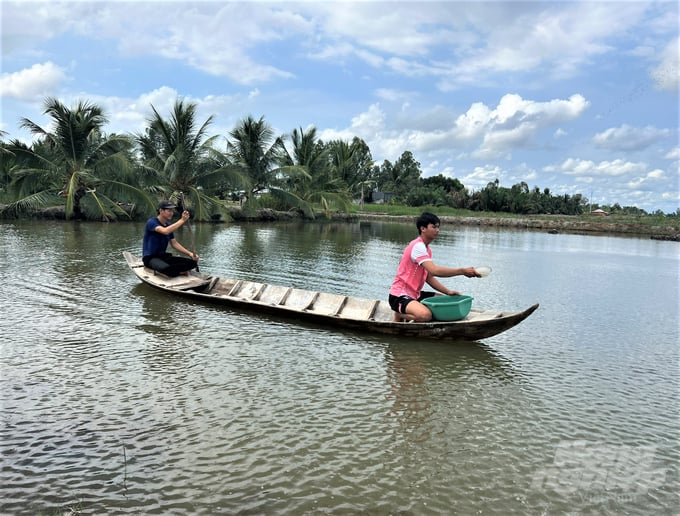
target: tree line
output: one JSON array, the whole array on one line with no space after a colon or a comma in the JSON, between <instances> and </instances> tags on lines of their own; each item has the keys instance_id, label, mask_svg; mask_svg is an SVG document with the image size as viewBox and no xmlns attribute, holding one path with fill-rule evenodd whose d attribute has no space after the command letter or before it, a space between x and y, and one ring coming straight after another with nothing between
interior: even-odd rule
<instances>
[{"instance_id":1,"label":"tree line","mask_svg":"<svg viewBox=\"0 0 680 516\"><path fill-rule=\"evenodd\" d=\"M197 105L177 98L169 116L162 116L152 104L144 131L138 134L106 134L104 130L108 120L101 106L80 100L70 108L54 97L44 100L44 112L51 120L47 129L26 118L20 119L20 126L35 136L30 146L16 139L5 141L6 133L0 133L0 216L11 217L33 214L50 207L59 207L68 219L115 220L121 218L140 218L154 212L159 199L170 199L191 210L198 221L214 220L225 214L229 202L237 201L245 211L265 207L283 211L296 210L309 219L320 213L349 212L353 202L383 202L416 206L447 206L478 211L497 211L523 214L554 213L575 215L583 213L589 202L580 195L552 195L549 190L529 189L525 182L505 189L497 180L472 193L459 180L440 175L423 179L420 165L407 150L393 164L386 159L381 165L374 164L369 147L362 139L321 141L314 127L294 129L290 134L276 135L264 118L245 117L225 136L208 134L213 116L200 123L197 119Z\"/></svg>"}]
</instances>

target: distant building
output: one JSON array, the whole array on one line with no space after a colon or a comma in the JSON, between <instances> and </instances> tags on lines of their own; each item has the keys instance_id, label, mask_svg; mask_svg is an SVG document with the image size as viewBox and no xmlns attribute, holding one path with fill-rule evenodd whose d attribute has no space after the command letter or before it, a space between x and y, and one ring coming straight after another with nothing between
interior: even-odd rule
<instances>
[{"instance_id":1,"label":"distant building","mask_svg":"<svg viewBox=\"0 0 680 516\"><path fill-rule=\"evenodd\" d=\"M373 191L371 196L374 203L379 204L386 203L390 201L394 194L391 192L387 192Z\"/></svg>"},{"instance_id":2,"label":"distant building","mask_svg":"<svg viewBox=\"0 0 680 516\"><path fill-rule=\"evenodd\" d=\"M607 212L601 209L591 210L591 215L605 216L609 215L609 212Z\"/></svg>"}]
</instances>

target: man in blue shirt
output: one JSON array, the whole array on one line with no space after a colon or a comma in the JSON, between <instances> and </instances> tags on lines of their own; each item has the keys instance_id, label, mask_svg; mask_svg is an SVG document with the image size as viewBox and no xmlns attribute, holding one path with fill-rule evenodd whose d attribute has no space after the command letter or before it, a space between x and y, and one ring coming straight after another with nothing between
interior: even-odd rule
<instances>
[{"instance_id":1,"label":"man in blue shirt","mask_svg":"<svg viewBox=\"0 0 680 516\"><path fill-rule=\"evenodd\" d=\"M199 258L193 251L189 251L176 240L173 232L187 222L190 216L189 212L185 210L178 221L171 223L176 205L164 199L158 206L158 215L149 219L146 224L143 240L143 261L145 266L155 270L167 276L174 277L193 269L197 267ZM168 243L177 251L188 256L189 258L175 256L167 252Z\"/></svg>"}]
</instances>

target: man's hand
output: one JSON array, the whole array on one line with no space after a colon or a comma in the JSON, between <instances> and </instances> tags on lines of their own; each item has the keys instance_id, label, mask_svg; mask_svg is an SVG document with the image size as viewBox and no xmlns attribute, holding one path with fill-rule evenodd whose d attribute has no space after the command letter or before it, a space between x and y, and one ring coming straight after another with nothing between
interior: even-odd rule
<instances>
[{"instance_id":1,"label":"man's hand","mask_svg":"<svg viewBox=\"0 0 680 516\"><path fill-rule=\"evenodd\" d=\"M461 270L464 276L469 277L481 277L481 276L476 270L474 267L469 267L461 269Z\"/></svg>"}]
</instances>

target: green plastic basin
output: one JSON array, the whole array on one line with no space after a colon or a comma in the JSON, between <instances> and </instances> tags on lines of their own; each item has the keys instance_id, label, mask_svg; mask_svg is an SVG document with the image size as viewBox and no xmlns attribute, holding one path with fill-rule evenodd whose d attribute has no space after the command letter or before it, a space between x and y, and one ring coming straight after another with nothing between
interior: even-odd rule
<instances>
[{"instance_id":1,"label":"green plastic basin","mask_svg":"<svg viewBox=\"0 0 680 516\"><path fill-rule=\"evenodd\" d=\"M471 309L473 297L464 295L456 296L437 296L426 298L421 302L431 310L434 320L443 321L453 321L465 318L469 313Z\"/></svg>"}]
</instances>

